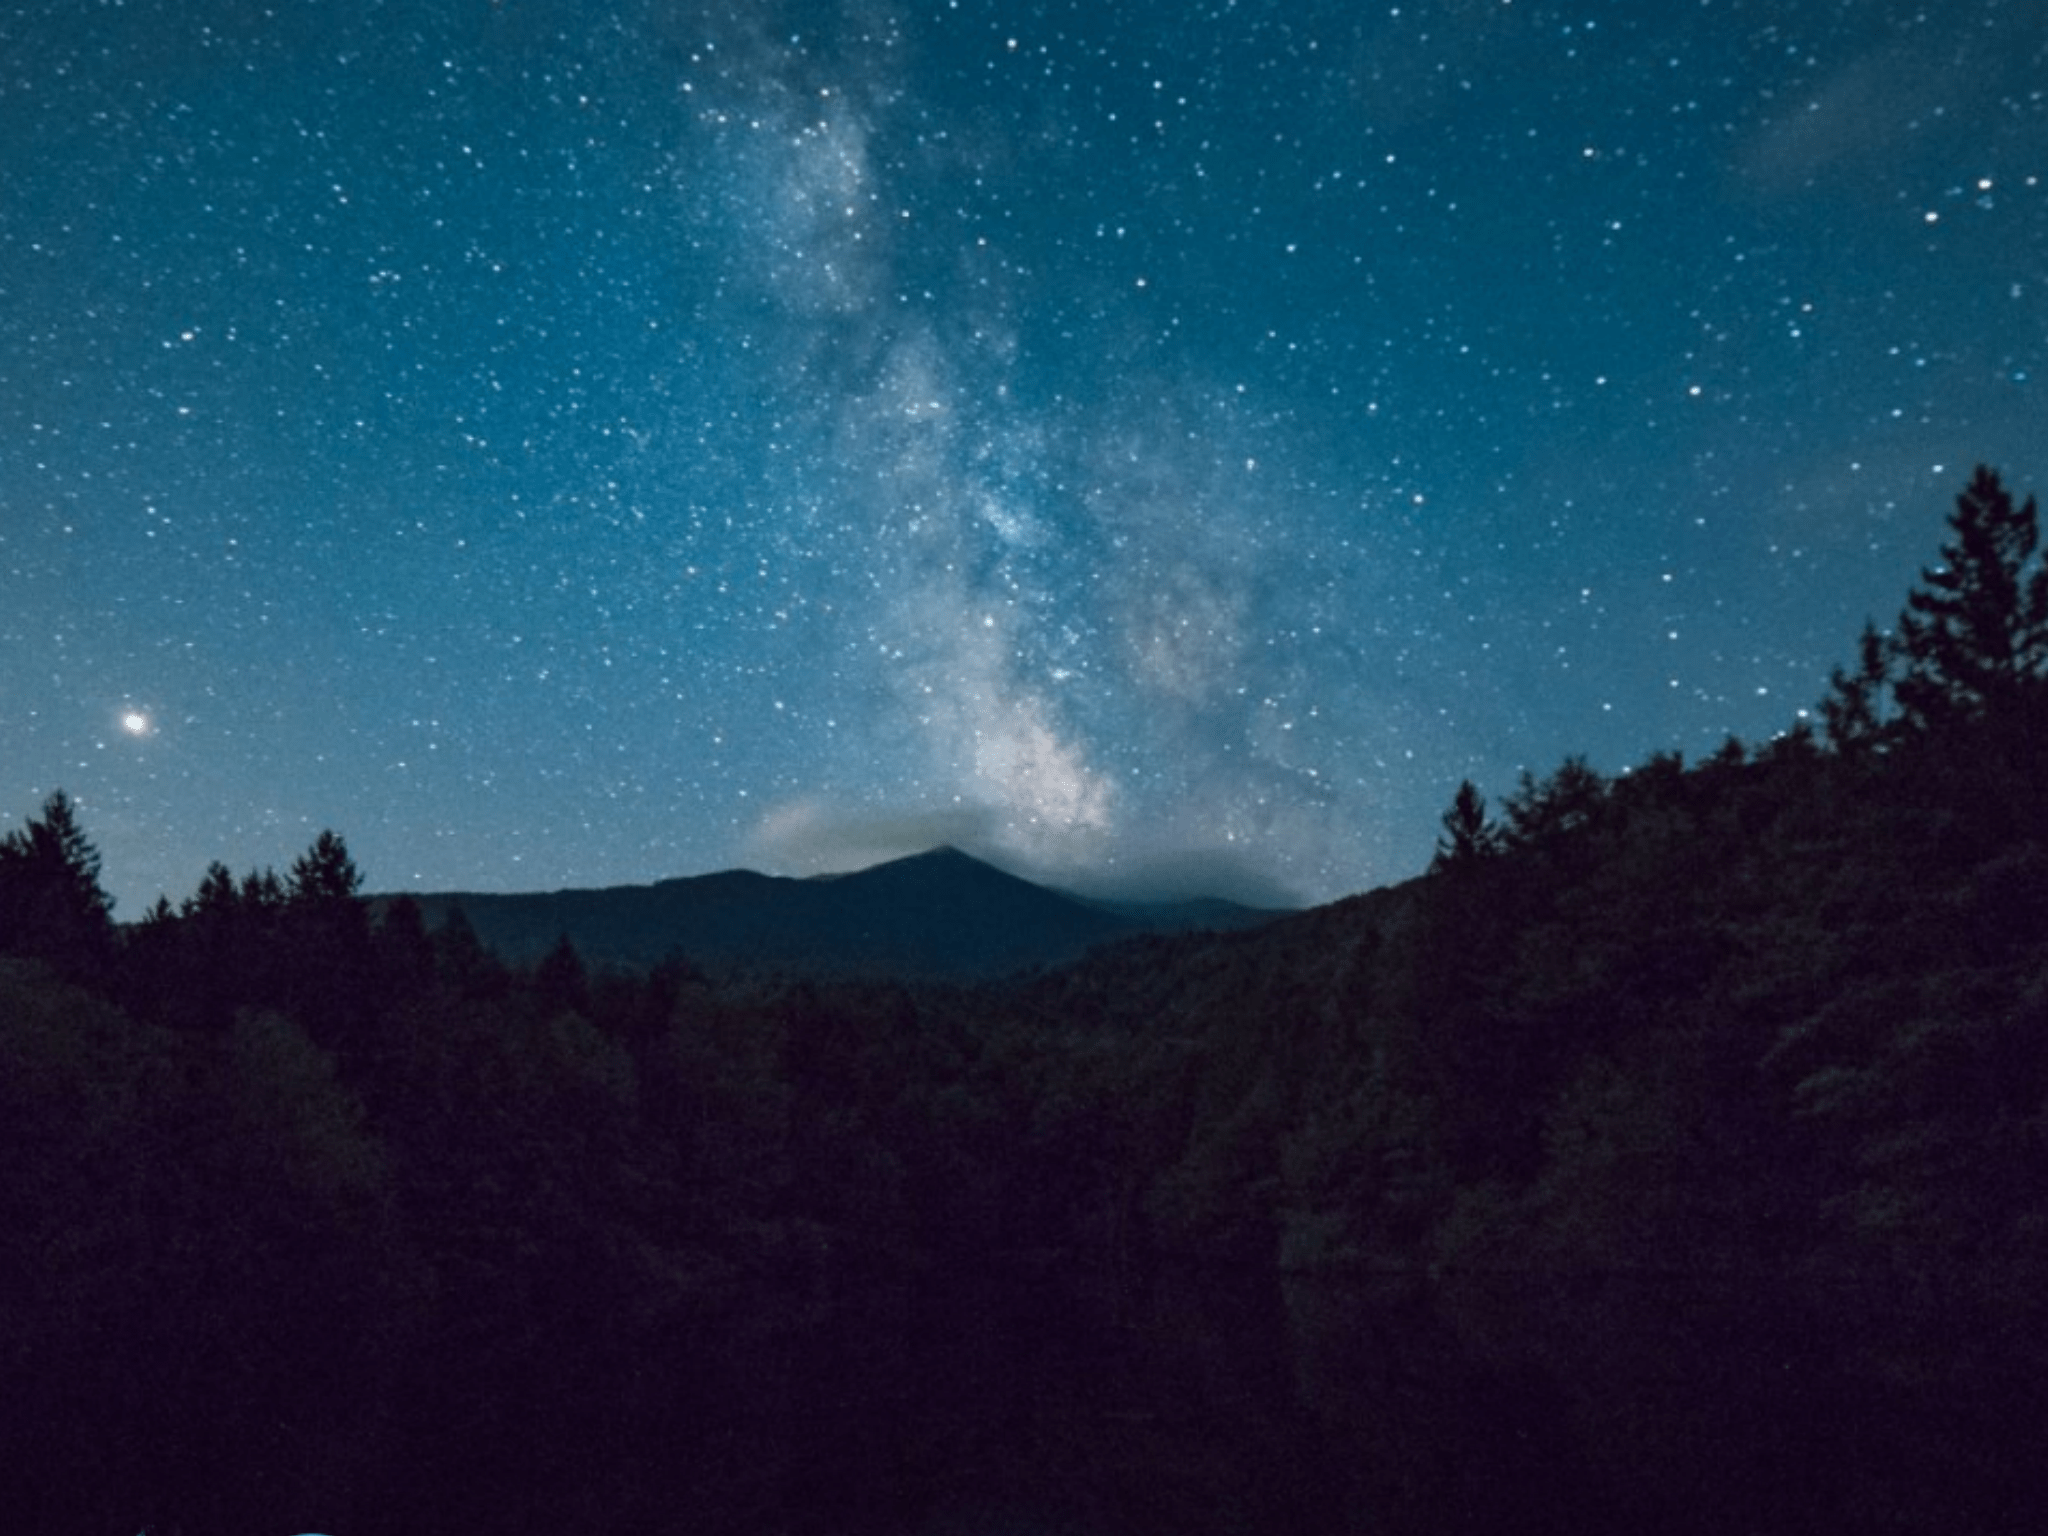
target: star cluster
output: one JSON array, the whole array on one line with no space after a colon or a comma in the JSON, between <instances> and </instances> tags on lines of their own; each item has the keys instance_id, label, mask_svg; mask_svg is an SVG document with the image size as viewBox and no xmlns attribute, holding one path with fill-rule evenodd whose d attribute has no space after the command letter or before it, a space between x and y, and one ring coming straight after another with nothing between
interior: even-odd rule
<instances>
[{"instance_id":1,"label":"star cluster","mask_svg":"<svg viewBox=\"0 0 2048 1536\"><path fill-rule=\"evenodd\" d=\"M1460 777L1495 792L1578 751L1604 769L1783 731L1934 552L1946 503L1979 459L2033 484L2048 347L2048 31L2036 0L1953 7L1721 0L1651 8L1525 0L1322 2L435 0L336 7L87 0L0 13L0 811L18 820L59 784L76 796L124 915L193 889L208 860L284 865L324 826L342 830L374 887L522 889L646 880L740 863L805 873L953 841L1031 873L1124 889L1318 900L1416 872Z\"/></svg>"}]
</instances>

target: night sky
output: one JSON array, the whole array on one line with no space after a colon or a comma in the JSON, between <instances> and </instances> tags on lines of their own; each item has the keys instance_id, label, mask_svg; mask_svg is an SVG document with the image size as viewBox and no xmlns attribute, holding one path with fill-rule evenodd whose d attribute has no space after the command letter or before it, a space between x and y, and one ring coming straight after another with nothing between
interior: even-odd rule
<instances>
[{"instance_id":1,"label":"night sky","mask_svg":"<svg viewBox=\"0 0 2048 1536\"><path fill-rule=\"evenodd\" d=\"M343 833L372 889L540 889L636 882L741 865L790 874L857 866L948 840L1028 874L1122 889L1317 901L1419 872L1461 777L1496 797L1578 751L1602 770L1774 736L1816 703L1866 618L1892 619L1976 461L2025 491L2048 479L2048 5L1834 0L1343 4L1333 0L848 0L839 4L600 0L15 0L0 6L0 814L16 827L59 785L74 795L123 918L192 892L209 861L284 868L326 826Z\"/></svg>"}]
</instances>

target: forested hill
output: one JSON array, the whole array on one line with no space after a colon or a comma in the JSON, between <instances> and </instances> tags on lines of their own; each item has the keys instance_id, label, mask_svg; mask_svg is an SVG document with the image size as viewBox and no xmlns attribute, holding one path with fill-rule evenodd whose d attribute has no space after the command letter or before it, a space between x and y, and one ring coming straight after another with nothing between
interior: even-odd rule
<instances>
[{"instance_id":1,"label":"forested hill","mask_svg":"<svg viewBox=\"0 0 2048 1536\"><path fill-rule=\"evenodd\" d=\"M0 1418L0 1495L31 1529L108 1529L176 1518L190 1529L648 1529L688 1507L697 1529L914 1529L941 1468L998 1463L1025 1410L990 1381L927 1402L918 1304L994 1267L1029 1273L1034 1293L1107 1296L1120 1318L1190 1265L1317 1283L1317 1348L1349 1367L1294 1374L1300 1455L1346 1495L1285 1528L1475 1532L1539 1486L1585 1530L2024 1530L2048 1510L2037 1440L2048 1410L2048 599L2034 514L1982 471L1959 498L1942 559L1829 685L1821 725L1690 764L1664 754L1611 778L1574 758L1500 800L1460 786L1427 877L1239 933L1137 936L1018 985L987 987L590 975L572 946L509 968L459 923L432 935L404 901L371 920L341 839L325 835L282 880L214 871L191 901L118 933L108 921L91 845L61 796L0 854L0 1276L0 1350L19 1411ZM1062 1441L1064 1479L1145 1450L1149 1495L1117 1528L1263 1529L1204 1468L1229 1450L1162 1446L1181 1394L1091 1421L1095 1462ZM1416 1412L1359 1395L1423 1336L1458 1351Z\"/></svg>"},{"instance_id":2,"label":"forested hill","mask_svg":"<svg viewBox=\"0 0 2048 1536\"><path fill-rule=\"evenodd\" d=\"M645 970L678 958L705 972L813 977L852 976L967 980L1073 960L1095 945L1142 931L1253 927L1276 914L1220 900L1114 905L1086 900L1017 877L948 846L845 874L796 880L739 870L637 886L522 894L433 894L414 897L429 930L440 929L457 908L486 947L513 963L532 964L565 938L594 967ZM389 897L371 901L380 912Z\"/></svg>"}]
</instances>

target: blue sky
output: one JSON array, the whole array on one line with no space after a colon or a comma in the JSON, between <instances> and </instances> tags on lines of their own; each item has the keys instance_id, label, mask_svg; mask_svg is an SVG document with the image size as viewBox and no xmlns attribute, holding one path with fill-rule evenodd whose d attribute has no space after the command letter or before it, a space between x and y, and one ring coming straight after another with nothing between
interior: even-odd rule
<instances>
[{"instance_id":1,"label":"blue sky","mask_svg":"<svg viewBox=\"0 0 2048 1536\"><path fill-rule=\"evenodd\" d=\"M192 891L208 860L283 867L325 826L344 834L374 889L526 889L650 880L739 864L803 874L953 841L1026 872L1110 886L1321 900L1417 872L1459 778L1495 794L1579 751L1603 769L1779 732L1817 699L1866 618L1895 615L1974 462L2033 485L2048 342L2048 29L2038 4L1979 4L1962 16L1867 4L1224 3L612 4L495 0L329 7L129 1L0 10L0 812L19 822L60 784L76 797L124 916Z\"/></svg>"}]
</instances>

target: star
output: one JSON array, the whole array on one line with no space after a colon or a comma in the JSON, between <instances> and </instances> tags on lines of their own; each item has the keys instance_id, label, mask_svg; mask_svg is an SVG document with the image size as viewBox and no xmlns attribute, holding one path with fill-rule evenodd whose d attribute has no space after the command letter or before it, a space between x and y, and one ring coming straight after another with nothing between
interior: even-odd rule
<instances>
[{"instance_id":1,"label":"star","mask_svg":"<svg viewBox=\"0 0 2048 1536\"><path fill-rule=\"evenodd\" d=\"M739 6L608 4L560 36L478 24L474 0L342 8L282 31L250 6L172 50L83 6L9 7L8 54L39 61L36 89L6 90L0 178L0 658L9 774L124 813L92 829L126 910L190 892L214 858L238 869L290 861L309 827L343 832L370 881L415 870L426 889L607 886L767 860L786 873L930 830L1065 882L1217 850L1314 901L1418 873L1461 779L1495 795L1575 754L1602 770L1779 735L1936 551L1959 465L1983 461L2033 489L2048 346L2048 110L2029 76L2036 5L1987 5L1968 29L1798 0L1771 9L1784 45L1759 49L1738 7L1701 5L1591 28L1543 4L1351 6L1208 5L1039 0L1012 48L1003 5L807 0L801 36Z\"/></svg>"}]
</instances>

